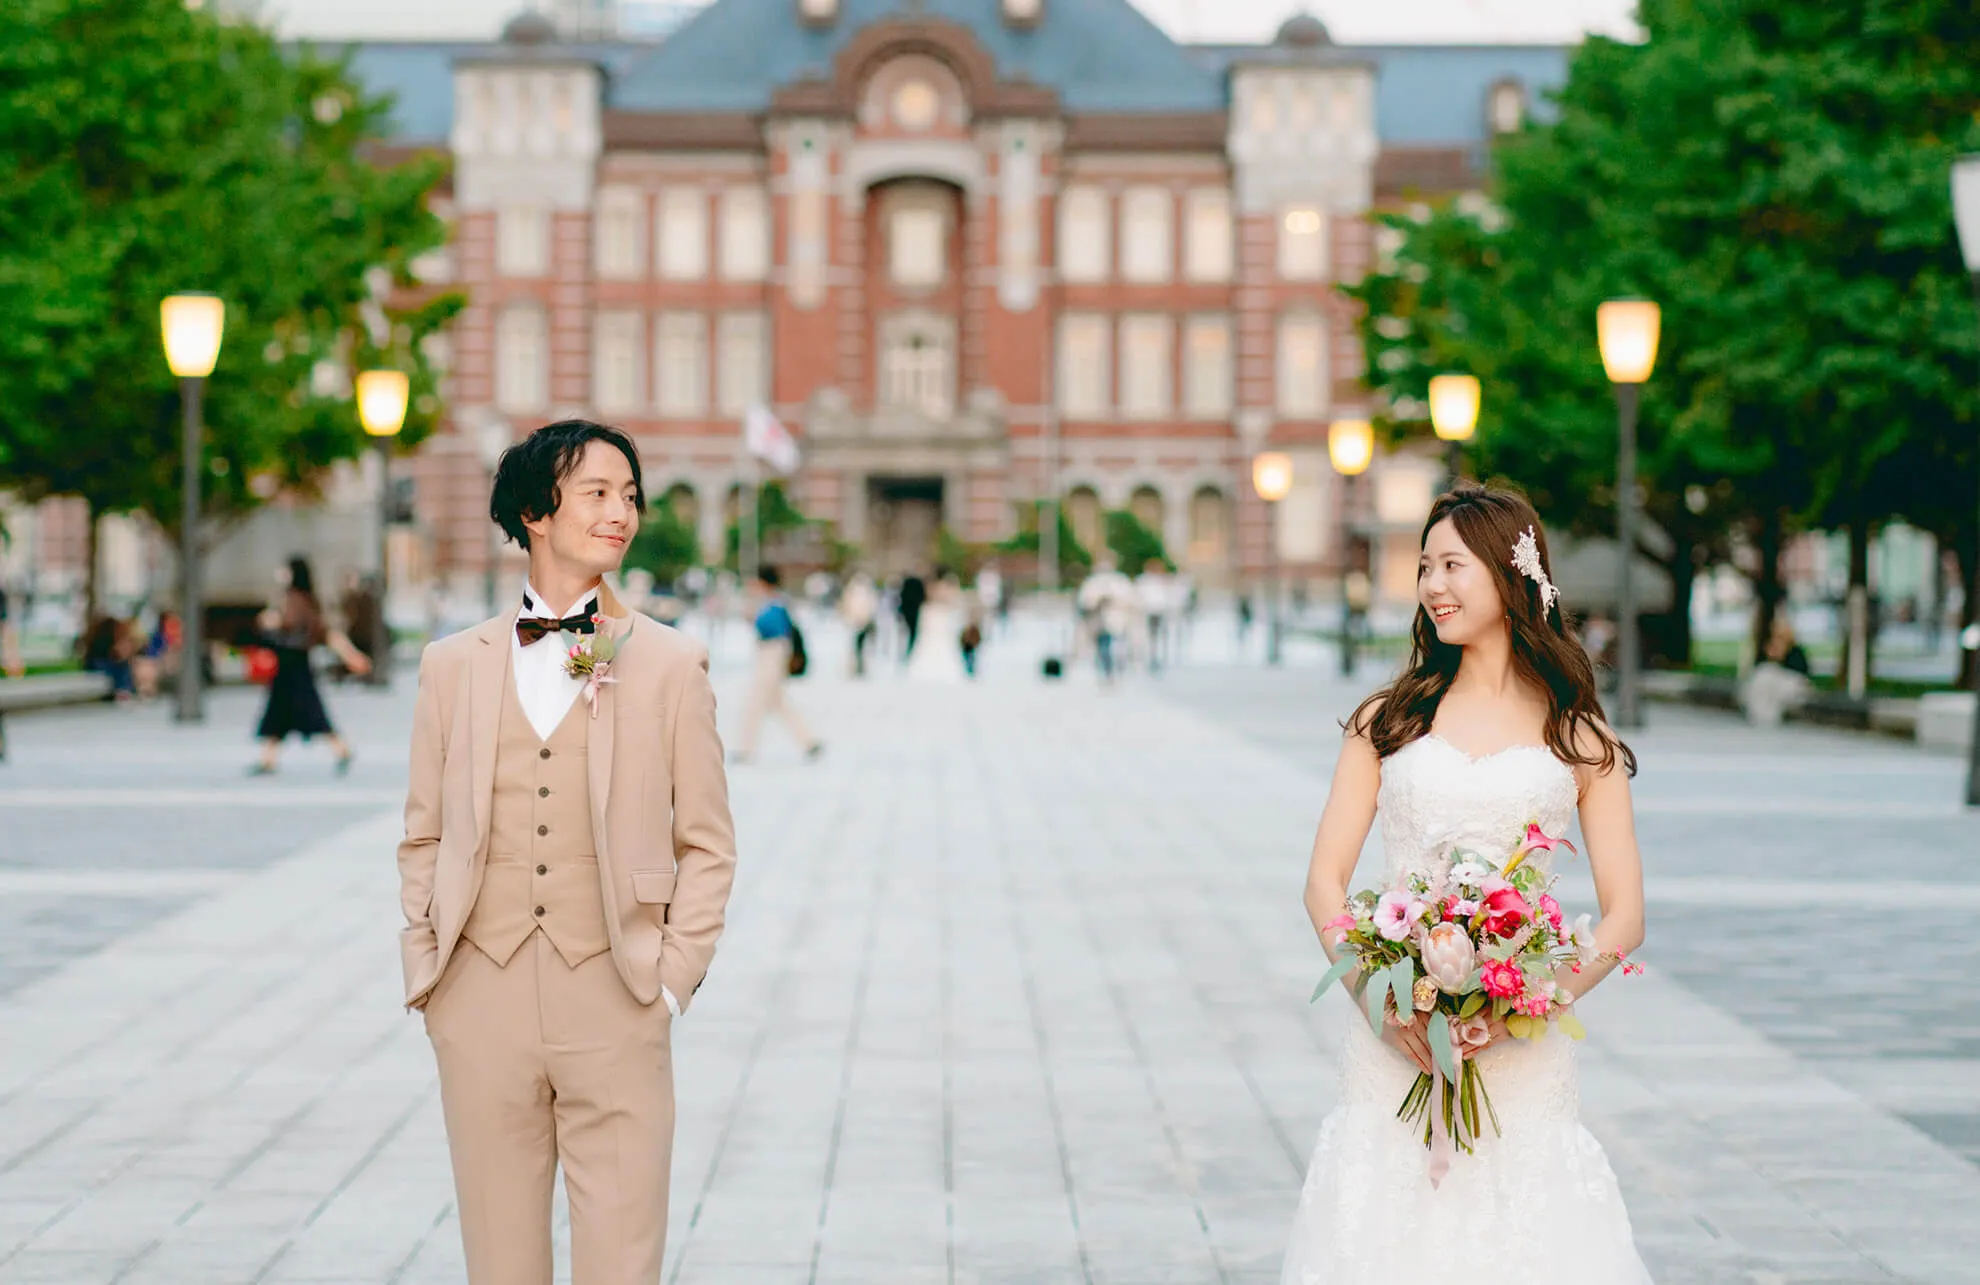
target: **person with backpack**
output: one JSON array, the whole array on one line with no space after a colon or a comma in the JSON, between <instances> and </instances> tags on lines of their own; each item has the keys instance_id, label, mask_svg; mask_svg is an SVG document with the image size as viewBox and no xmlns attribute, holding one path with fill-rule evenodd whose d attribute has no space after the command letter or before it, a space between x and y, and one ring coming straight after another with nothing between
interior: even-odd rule
<instances>
[{"instance_id":1,"label":"person with backpack","mask_svg":"<svg viewBox=\"0 0 1980 1285\"><path fill-rule=\"evenodd\" d=\"M753 757L764 716L775 713L783 721L808 758L815 759L823 752L823 742L814 737L784 690L790 677L802 675L809 666L802 635L780 591L781 576L774 566L761 567L750 587L752 601L758 604L754 619L757 640L751 684L733 762L746 763Z\"/></svg>"}]
</instances>

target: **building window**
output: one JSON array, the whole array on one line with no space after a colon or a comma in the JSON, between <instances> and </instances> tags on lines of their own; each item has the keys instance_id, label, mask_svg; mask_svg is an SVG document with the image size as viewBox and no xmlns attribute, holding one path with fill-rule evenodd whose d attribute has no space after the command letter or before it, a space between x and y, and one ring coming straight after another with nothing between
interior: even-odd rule
<instances>
[{"instance_id":1,"label":"building window","mask_svg":"<svg viewBox=\"0 0 1980 1285\"><path fill-rule=\"evenodd\" d=\"M1232 406L1231 328L1228 318L1223 316L1199 316L1188 319L1185 334L1184 374L1184 412L1187 417L1197 419L1215 419L1229 416Z\"/></svg>"},{"instance_id":2,"label":"building window","mask_svg":"<svg viewBox=\"0 0 1980 1285\"><path fill-rule=\"evenodd\" d=\"M1229 559L1231 521L1229 500L1214 487L1204 486L1195 493L1190 503L1187 561L1190 566L1200 568L1220 567Z\"/></svg>"},{"instance_id":3,"label":"building window","mask_svg":"<svg viewBox=\"0 0 1980 1285\"><path fill-rule=\"evenodd\" d=\"M1099 495L1090 487L1080 485L1067 494L1064 505L1067 522L1079 544L1096 557L1104 550L1102 511Z\"/></svg>"},{"instance_id":4,"label":"building window","mask_svg":"<svg viewBox=\"0 0 1980 1285\"><path fill-rule=\"evenodd\" d=\"M698 280L707 276L708 240L708 205L706 193L697 188L667 188L660 197L658 219L659 275L670 280Z\"/></svg>"},{"instance_id":5,"label":"building window","mask_svg":"<svg viewBox=\"0 0 1980 1285\"><path fill-rule=\"evenodd\" d=\"M1121 270L1124 280L1140 283L1168 282L1173 272L1172 197L1168 191L1158 188L1135 188L1126 192L1122 202L1122 241Z\"/></svg>"},{"instance_id":6,"label":"building window","mask_svg":"<svg viewBox=\"0 0 1980 1285\"><path fill-rule=\"evenodd\" d=\"M882 405L892 409L910 411L933 418L945 418L952 412L954 380L953 338L949 324L939 319L920 317L890 317L883 328L880 370L880 398Z\"/></svg>"},{"instance_id":7,"label":"building window","mask_svg":"<svg viewBox=\"0 0 1980 1285\"><path fill-rule=\"evenodd\" d=\"M1109 319L1102 315L1072 313L1061 318L1057 379L1061 414L1074 419L1103 419L1109 414L1111 407L1111 364L1109 360Z\"/></svg>"},{"instance_id":8,"label":"building window","mask_svg":"<svg viewBox=\"0 0 1980 1285\"><path fill-rule=\"evenodd\" d=\"M636 312L613 310L598 313L594 321L593 368L593 400L595 408L603 414L622 414L636 412L645 406L641 384L641 316Z\"/></svg>"},{"instance_id":9,"label":"building window","mask_svg":"<svg viewBox=\"0 0 1980 1285\"><path fill-rule=\"evenodd\" d=\"M1503 81L1493 85L1488 97L1488 120L1492 133L1503 134L1515 132L1524 125L1526 114L1526 96L1523 86L1516 81Z\"/></svg>"},{"instance_id":10,"label":"building window","mask_svg":"<svg viewBox=\"0 0 1980 1285\"><path fill-rule=\"evenodd\" d=\"M1160 538L1165 532L1165 504L1159 491L1154 486L1142 485L1133 491L1129 498L1128 511L1148 530ZM1132 573L1138 573L1142 568L1127 568Z\"/></svg>"},{"instance_id":11,"label":"building window","mask_svg":"<svg viewBox=\"0 0 1980 1285\"><path fill-rule=\"evenodd\" d=\"M1120 327L1121 408L1123 416L1138 419L1165 419L1171 412L1172 322L1167 316L1143 314L1123 316Z\"/></svg>"},{"instance_id":12,"label":"building window","mask_svg":"<svg viewBox=\"0 0 1980 1285\"><path fill-rule=\"evenodd\" d=\"M1317 281L1326 277L1326 221L1323 212L1314 207L1294 207L1283 211L1280 223L1279 250L1279 274L1283 279L1291 281Z\"/></svg>"},{"instance_id":13,"label":"building window","mask_svg":"<svg viewBox=\"0 0 1980 1285\"><path fill-rule=\"evenodd\" d=\"M708 399L708 372L709 352L706 317L696 313L661 313L656 330L656 404L661 415L678 418L694 418L706 414Z\"/></svg>"},{"instance_id":14,"label":"building window","mask_svg":"<svg viewBox=\"0 0 1980 1285\"><path fill-rule=\"evenodd\" d=\"M1288 114L1288 128L1296 134L1308 134L1317 127L1319 114L1317 85L1310 81L1302 81L1290 87L1290 102Z\"/></svg>"},{"instance_id":15,"label":"building window","mask_svg":"<svg viewBox=\"0 0 1980 1285\"><path fill-rule=\"evenodd\" d=\"M895 90L892 97L892 112L896 123L905 131L918 133L926 130L934 124L940 107L940 98L935 88L924 79L914 78L901 83Z\"/></svg>"},{"instance_id":16,"label":"building window","mask_svg":"<svg viewBox=\"0 0 1980 1285\"><path fill-rule=\"evenodd\" d=\"M890 276L895 286L906 289L929 289L940 285L945 277L946 243L946 222L943 211L939 207L917 204L901 204L891 210L888 225Z\"/></svg>"},{"instance_id":17,"label":"building window","mask_svg":"<svg viewBox=\"0 0 1980 1285\"><path fill-rule=\"evenodd\" d=\"M768 269L768 207L764 189L757 187L728 187L722 194L720 206L720 277L732 281L757 281L766 278Z\"/></svg>"},{"instance_id":18,"label":"building window","mask_svg":"<svg viewBox=\"0 0 1980 1285\"><path fill-rule=\"evenodd\" d=\"M1330 400L1325 321L1317 313L1296 313L1281 317L1278 326L1277 363L1277 401L1279 414L1290 418L1313 419L1324 415Z\"/></svg>"},{"instance_id":19,"label":"building window","mask_svg":"<svg viewBox=\"0 0 1980 1285\"><path fill-rule=\"evenodd\" d=\"M768 394L767 326L761 313L736 313L722 316L718 322L717 341L717 411L721 416L740 418L754 405L766 402Z\"/></svg>"},{"instance_id":20,"label":"building window","mask_svg":"<svg viewBox=\"0 0 1980 1285\"><path fill-rule=\"evenodd\" d=\"M601 193L596 218L595 258L598 275L603 279L625 280L638 278L642 268L642 236L644 221L644 200L640 191L624 189L609 189Z\"/></svg>"},{"instance_id":21,"label":"building window","mask_svg":"<svg viewBox=\"0 0 1980 1285\"><path fill-rule=\"evenodd\" d=\"M1058 260L1062 279L1074 282L1103 282L1108 276L1110 256L1108 197L1104 190L1090 187L1074 187L1066 190L1060 201Z\"/></svg>"},{"instance_id":22,"label":"building window","mask_svg":"<svg viewBox=\"0 0 1980 1285\"><path fill-rule=\"evenodd\" d=\"M1199 188L1190 192L1187 201L1185 240L1185 277L1194 282L1224 282L1231 278L1233 267L1233 234L1229 193L1225 189Z\"/></svg>"},{"instance_id":23,"label":"building window","mask_svg":"<svg viewBox=\"0 0 1980 1285\"><path fill-rule=\"evenodd\" d=\"M1277 85L1273 81L1254 82L1250 98L1249 115L1249 125L1252 133L1262 135L1274 133L1279 125L1276 97Z\"/></svg>"},{"instance_id":24,"label":"building window","mask_svg":"<svg viewBox=\"0 0 1980 1285\"><path fill-rule=\"evenodd\" d=\"M547 276L549 270L550 248L550 220L547 210L537 206L504 206L497 211L497 269L500 276L528 278Z\"/></svg>"},{"instance_id":25,"label":"building window","mask_svg":"<svg viewBox=\"0 0 1980 1285\"><path fill-rule=\"evenodd\" d=\"M499 409L508 413L527 414L545 410L548 402L549 368L549 350L546 318L542 309L533 303L504 308L496 318L496 402Z\"/></svg>"}]
</instances>

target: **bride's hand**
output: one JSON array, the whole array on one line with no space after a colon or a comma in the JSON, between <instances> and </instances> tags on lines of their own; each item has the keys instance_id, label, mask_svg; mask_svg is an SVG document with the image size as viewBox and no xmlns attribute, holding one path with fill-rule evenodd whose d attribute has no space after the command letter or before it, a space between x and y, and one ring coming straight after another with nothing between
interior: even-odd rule
<instances>
[{"instance_id":1,"label":"bride's hand","mask_svg":"<svg viewBox=\"0 0 1980 1285\"><path fill-rule=\"evenodd\" d=\"M1425 1026L1417 1014L1412 1013L1409 1024L1400 1026L1391 1021L1385 1020L1382 1041L1412 1061L1423 1074L1434 1074L1434 1061L1428 1045Z\"/></svg>"}]
</instances>

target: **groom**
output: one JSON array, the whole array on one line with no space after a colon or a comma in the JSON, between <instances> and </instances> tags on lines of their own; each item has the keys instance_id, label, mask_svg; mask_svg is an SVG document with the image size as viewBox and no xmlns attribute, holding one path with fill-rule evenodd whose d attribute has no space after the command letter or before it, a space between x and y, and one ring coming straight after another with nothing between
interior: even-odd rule
<instances>
[{"instance_id":1,"label":"groom","mask_svg":"<svg viewBox=\"0 0 1980 1285\"><path fill-rule=\"evenodd\" d=\"M618 430L575 419L545 426L503 454L493 486L490 517L528 552L530 574L517 610L428 646L421 662L400 868L406 1005L422 1011L435 1052L471 1285L550 1285L552 1179L562 1163L570 1208L573 1285L653 1285L662 1273L674 1115L670 1030L708 971L732 882L736 851L705 647L624 608L602 579L619 568L645 505L636 447Z\"/></svg>"}]
</instances>

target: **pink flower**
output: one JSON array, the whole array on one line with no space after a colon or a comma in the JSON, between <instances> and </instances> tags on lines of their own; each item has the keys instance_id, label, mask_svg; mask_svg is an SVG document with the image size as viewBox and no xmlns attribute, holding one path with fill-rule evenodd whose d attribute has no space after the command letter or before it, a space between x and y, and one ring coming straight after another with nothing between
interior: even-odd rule
<instances>
[{"instance_id":1,"label":"pink flower","mask_svg":"<svg viewBox=\"0 0 1980 1285\"><path fill-rule=\"evenodd\" d=\"M1539 899L1539 908L1541 916L1545 918L1556 933L1561 933L1563 926L1563 916L1561 908L1557 900L1550 895L1544 894Z\"/></svg>"},{"instance_id":2,"label":"pink flower","mask_svg":"<svg viewBox=\"0 0 1980 1285\"><path fill-rule=\"evenodd\" d=\"M1469 977L1475 962L1475 949L1463 927L1447 922L1437 924L1429 930L1421 949L1422 968L1426 976L1445 992L1456 993Z\"/></svg>"},{"instance_id":3,"label":"pink flower","mask_svg":"<svg viewBox=\"0 0 1980 1285\"><path fill-rule=\"evenodd\" d=\"M1558 838L1547 836L1535 820L1529 824L1522 846L1529 851L1551 851L1556 847L1566 847L1569 851L1578 853L1573 844L1563 837Z\"/></svg>"},{"instance_id":4,"label":"pink flower","mask_svg":"<svg viewBox=\"0 0 1980 1285\"><path fill-rule=\"evenodd\" d=\"M1404 891L1392 891L1381 894L1373 917L1380 936L1389 941L1401 941L1408 937L1415 922L1425 913L1427 906L1412 894Z\"/></svg>"},{"instance_id":5,"label":"pink flower","mask_svg":"<svg viewBox=\"0 0 1980 1285\"><path fill-rule=\"evenodd\" d=\"M1481 984L1486 993L1495 998L1516 998L1524 992L1525 980L1519 968L1509 961L1497 960L1485 963L1481 976Z\"/></svg>"},{"instance_id":6,"label":"pink flower","mask_svg":"<svg viewBox=\"0 0 1980 1285\"><path fill-rule=\"evenodd\" d=\"M1340 930L1351 931L1356 923L1356 917L1351 913L1343 913L1323 925L1322 931Z\"/></svg>"},{"instance_id":7,"label":"pink flower","mask_svg":"<svg viewBox=\"0 0 1980 1285\"><path fill-rule=\"evenodd\" d=\"M1550 1015L1553 1005L1551 996L1537 991L1520 995L1513 1000L1513 1007L1516 1012L1531 1017L1544 1018Z\"/></svg>"},{"instance_id":8,"label":"pink flower","mask_svg":"<svg viewBox=\"0 0 1980 1285\"><path fill-rule=\"evenodd\" d=\"M1484 1049L1489 1044L1491 1037L1490 1019L1481 1011L1469 1018L1456 1020L1451 1023L1451 1032L1456 1053L1460 1059L1468 1059Z\"/></svg>"}]
</instances>

